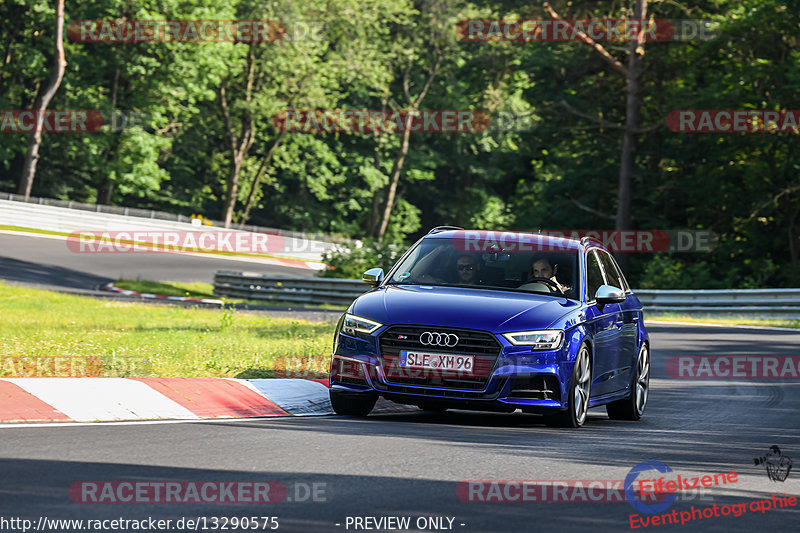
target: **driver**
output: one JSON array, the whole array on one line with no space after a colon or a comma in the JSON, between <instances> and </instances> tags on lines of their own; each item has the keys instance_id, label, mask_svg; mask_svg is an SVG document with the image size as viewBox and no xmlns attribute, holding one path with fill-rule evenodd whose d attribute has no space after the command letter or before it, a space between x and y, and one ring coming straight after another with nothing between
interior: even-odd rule
<instances>
[{"instance_id":1,"label":"driver","mask_svg":"<svg viewBox=\"0 0 800 533\"><path fill-rule=\"evenodd\" d=\"M480 272L482 268L482 261L474 255L470 254L462 254L457 257L456 268L458 276L458 283L466 285L475 285L481 283L480 276Z\"/></svg>"},{"instance_id":2,"label":"driver","mask_svg":"<svg viewBox=\"0 0 800 533\"><path fill-rule=\"evenodd\" d=\"M540 258L534 260L531 265L531 268L528 274L528 280L535 278L544 278L549 279L555 283L563 294L570 290L569 285L563 285L557 280L558 264L552 264L548 258Z\"/></svg>"}]
</instances>

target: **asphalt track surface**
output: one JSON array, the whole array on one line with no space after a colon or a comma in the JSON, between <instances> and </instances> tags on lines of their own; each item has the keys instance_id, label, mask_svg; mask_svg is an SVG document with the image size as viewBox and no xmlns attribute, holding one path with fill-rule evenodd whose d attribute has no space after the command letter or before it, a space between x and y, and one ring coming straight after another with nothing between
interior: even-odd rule
<instances>
[{"instance_id":1,"label":"asphalt track surface","mask_svg":"<svg viewBox=\"0 0 800 533\"><path fill-rule=\"evenodd\" d=\"M626 502L519 502L505 503L461 502L455 488L461 480L623 480L634 465L650 460L662 462L685 477L737 471L738 483L676 501L670 511L742 502L777 494L800 495L800 472L794 471L784 483L770 481L763 467L754 466L753 458L764 455L770 446L779 445L784 454L800 460L800 380L698 381L671 379L665 371L667 357L679 355L797 355L800 332L649 323L653 348L651 394L645 418L638 422L610 421L602 409L592 410L586 426L578 430L547 428L536 415L479 413L459 411L435 414L419 412L387 414L361 419L342 417L294 418L125 425L38 426L0 427L0 517L110 519L205 517L219 517L274 516L279 518L279 531L316 532L356 531L346 517L410 516L413 524L418 517L454 517L453 530L468 532L591 531L630 531L629 516L637 512ZM318 502L297 501L263 504L80 504L70 501L68 487L80 480L227 481L282 481L290 498L306 494L302 484L323 483ZM685 525L650 527L646 530L731 531L797 531L800 507L689 522Z\"/></svg>"},{"instance_id":2,"label":"asphalt track surface","mask_svg":"<svg viewBox=\"0 0 800 533\"><path fill-rule=\"evenodd\" d=\"M24 235L0 234L0 279L48 288L91 290L110 281L122 279L157 281L212 282L214 273L219 270L245 271L292 277L309 277L315 275L312 270L193 254L166 253L76 253L68 250L66 240L58 238L35 237Z\"/></svg>"}]
</instances>

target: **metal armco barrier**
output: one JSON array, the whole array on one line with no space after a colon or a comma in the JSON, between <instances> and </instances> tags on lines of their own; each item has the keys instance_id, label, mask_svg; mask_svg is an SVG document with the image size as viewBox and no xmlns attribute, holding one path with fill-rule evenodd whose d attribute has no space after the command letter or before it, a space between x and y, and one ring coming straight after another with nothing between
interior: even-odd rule
<instances>
[{"instance_id":1,"label":"metal armco barrier","mask_svg":"<svg viewBox=\"0 0 800 533\"><path fill-rule=\"evenodd\" d=\"M685 290L648 290L643 289L634 291L648 313L673 313L690 316L772 318L800 320L800 289Z\"/></svg>"},{"instance_id":2,"label":"metal armco barrier","mask_svg":"<svg viewBox=\"0 0 800 533\"><path fill-rule=\"evenodd\" d=\"M313 305L327 304L346 307L356 298L371 288L359 280L324 278L290 278L261 275L257 273L220 271L214 275L214 295L222 297L229 297L254 300L262 300Z\"/></svg>"},{"instance_id":3,"label":"metal armco barrier","mask_svg":"<svg viewBox=\"0 0 800 533\"><path fill-rule=\"evenodd\" d=\"M78 202L31 196L26 200L23 195L0 192L0 201L9 202L5 204L0 203L0 215L4 215L3 210L8 209L8 215L18 214L9 210L13 208L20 210L25 209L29 212L35 205L69 209L78 212L68 216L64 211L60 212L62 217L70 217L77 219L81 216L80 212L84 212L83 216L88 218L88 213L95 213L100 214L94 219L103 222L109 221L114 222L120 220L101 216L105 215L117 215L136 218L138 224L143 224L146 219L164 222L174 222L182 224L192 224L192 218L188 216L138 208L96 204L87 204ZM235 223L228 229L281 235L290 238L310 240L341 244L354 244L353 240L337 236L291 231L275 228ZM94 230L103 229L105 225L99 226L95 224L86 228L81 225L74 227L69 227L67 231L86 229ZM212 228L224 228L224 222L211 220ZM14 220L4 222L10 225ZM45 211L39 211L34 213L48 213ZM200 227L207 229L206 225Z\"/></svg>"},{"instance_id":4,"label":"metal armco barrier","mask_svg":"<svg viewBox=\"0 0 800 533\"><path fill-rule=\"evenodd\" d=\"M800 289L707 290L643 290L635 290L647 313L657 314L672 313L700 317L735 317L800 319ZM240 272L220 271L214 277L214 295L256 300L269 300L316 305L325 304L348 306L355 298L368 291L369 287L360 280L321 278L287 278Z\"/></svg>"},{"instance_id":5,"label":"metal armco barrier","mask_svg":"<svg viewBox=\"0 0 800 533\"><path fill-rule=\"evenodd\" d=\"M0 193L0 224L67 233L86 231L197 231L226 231L222 226L193 225L189 217L156 212L109 206L96 206L96 210L86 210L87 205L46 199L42 204L32 202L10 201L3 198ZM283 244L282 250L270 251L272 255L321 263L323 254L336 248L337 242L312 239L310 234L305 234L252 226L236 226L229 229L243 231L258 230L263 233L281 236Z\"/></svg>"}]
</instances>

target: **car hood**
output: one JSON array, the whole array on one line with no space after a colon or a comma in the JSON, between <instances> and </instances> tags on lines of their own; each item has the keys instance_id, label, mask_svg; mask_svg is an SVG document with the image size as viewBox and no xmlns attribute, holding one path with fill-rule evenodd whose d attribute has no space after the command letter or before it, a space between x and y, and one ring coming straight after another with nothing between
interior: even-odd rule
<instances>
[{"instance_id":1,"label":"car hood","mask_svg":"<svg viewBox=\"0 0 800 533\"><path fill-rule=\"evenodd\" d=\"M580 304L573 300L545 295L507 291L457 287L406 285L381 287L359 297L350 308L351 313L388 325L397 324L414 324L475 329L503 332L545 328L567 313L578 308Z\"/></svg>"}]
</instances>

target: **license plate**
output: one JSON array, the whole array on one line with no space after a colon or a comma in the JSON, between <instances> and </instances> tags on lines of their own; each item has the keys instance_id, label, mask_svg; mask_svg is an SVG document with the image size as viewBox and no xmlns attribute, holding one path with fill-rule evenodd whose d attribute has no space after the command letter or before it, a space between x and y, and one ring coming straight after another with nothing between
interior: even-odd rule
<instances>
[{"instance_id":1,"label":"license plate","mask_svg":"<svg viewBox=\"0 0 800 533\"><path fill-rule=\"evenodd\" d=\"M472 373L474 366L474 356L464 355L454 355L404 351L400 351L400 367L442 370L449 370Z\"/></svg>"}]
</instances>

